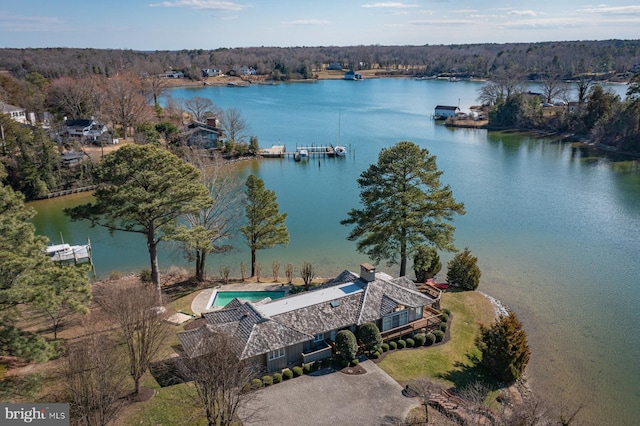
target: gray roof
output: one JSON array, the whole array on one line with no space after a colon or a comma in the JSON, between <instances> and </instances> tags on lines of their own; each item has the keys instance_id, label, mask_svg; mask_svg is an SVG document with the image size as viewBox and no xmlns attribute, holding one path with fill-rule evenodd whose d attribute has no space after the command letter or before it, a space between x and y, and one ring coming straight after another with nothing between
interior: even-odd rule
<instances>
[{"instance_id":1,"label":"gray roof","mask_svg":"<svg viewBox=\"0 0 640 426\"><path fill-rule=\"evenodd\" d=\"M243 359L267 353L274 350L310 340L317 334L377 320L390 313L399 305L415 308L433 304L434 299L418 291L412 281L405 277L395 279L384 273L376 273L376 279L368 283L352 272L344 271L333 280L320 288L309 293L303 293L306 300L316 292L320 295L323 289L349 283L361 287L364 291L351 292L335 300L318 297L317 303L312 301L305 304L300 304L293 302L298 295L288 296L296 308L280 312L271 316L265 315L260 305L268 306L269 302L258 304L240 299L235 299L222 309L203 314L208 323L197 329L177 334L188 356L196 356L199 352L198 339L215 329L225 332L231 336L238 356ZM276 299L281 302L285 299Z\"/></svg>"}]
</instances>

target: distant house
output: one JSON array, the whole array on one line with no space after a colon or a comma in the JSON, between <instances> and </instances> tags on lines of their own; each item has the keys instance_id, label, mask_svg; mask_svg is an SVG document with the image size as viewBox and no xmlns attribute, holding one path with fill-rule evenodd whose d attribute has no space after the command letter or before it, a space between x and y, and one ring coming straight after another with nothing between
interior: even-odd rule
<instances>
[{"instance_id":1,"label":"distant house","mask_svg":"<svg viewBox=\"0 0 640 426\"><path fill-rule=\"evenodd\" d=\"M336 70L340 71L342 70L342 66L340 63L336 62L332 62L331 64L326 67L326 70Z\"/></svg>"},{"instance_id":2,"label":"distant house","mask_svg":"<svg viewBox=\"0 0 640 426\"><path fill-rule=\"evenodd\" d=\"M202 73L203 77L212 77L219 76L223 75L222 71L218 68L204 68L203 70L202 68Z\"/></svg>"},{"instance_id":3,"label":"distant house","mask_svg":"<svg viewBox=\"0 0 640 426\"><path fill-rule=\"evenodd\" d=\"M256 70L252 67L248 67L248 68L243 66L240 70L241 75L256 75Z\"/></svg>"},{"instance_id":4,"label":"distant house","mask_svg":"<svg viewBox=\"0 0 640 426\"><path fill-rule=\"evenodd\" d=\"M22 124L27 124L27 118L26 114L25 109L5 103L5 102L0 101L0 114L5 114L9 115L11 119Z\"/></svg>"},{"instance_id":5,"label":"distant house","mask_svg":"<svg viewBox=\"0 0 640 426\"><path fill-rule=\"evenodd\" d=\"M440 312L431 307L439 302L440 291L435 288L432 296L419 292L413 281L406 277L395 278L383 273L377 273L372 265L362 264L360 276L346 270L332 281L315 290L274 300L268 298L259 302L251 302L237 298L233 300L224 308L203 314L207 323L195 329L177 334L185 356L196 357L203 354L203 340L213 333L224 332L231 336L238 358L250 360L270 372L279 370L289 365L312 362L329 357L333 354L332 344L338 331L348 329L355 333L363 323L375 322L382 333L383 341L436 327L440 320Z\"/></svg>"},{"instance_id":6,"label":"distant house","mask_svg":"<svg viewBox=\"0 0 640 426\"><path fill-rule=\"evenodd\" d=\"M167 71L160 75L166 78L184 78L184 73L180 71L176 71L171 70Z\"/></svg>"},{"instance_id":7,"label":"distant house","mask_svg":"<svg viewBox=\"0 0 640 426\"><path fill-rule=\"evenodd\" d=\"M188 145L204 149L209 149L218 147L218 143L222 140L224 135L222 130L219 127L218 119L215 117L208 118L206 123L193 120L187 127L185 135L187 137Z\"/></svg>"},{"instance_id":8,"label":"distant house","mask_svg":"<svg viewBox=\"0 0 640 426\"><path fill-rule=\"evenodd\" d=\"M94 120L90 119L79 119L75 120L64 120L64 128L67 135L74 137L83 137L95 141L99 137L108 131L106 126L98 123Z\"/></svg>"},{"instance_id":9,"label":"distant house","mask_svg":"<svg viewBox=\"0 0 640 426\"><path fill-rule=\"evenodd\" d=\"M460 111L459 107L454 106L439 105L435 107L434 116L435 120L443 120L450 117L455 117Z\"/></svg>"},{"instance_id":10,"label":"distant house","mask_svg":"<svg viewBox=\"0 0 640 426\"><path fill-rule=\"evenodd\" d=\"M343 80L361 80L363 75L354 71L349 71L347 72L346 72L343 78L345 79Z\"/></svg>"},{"instance_id":11,"label":"distant house","mask_svg":"<svg viewBox=\"0 0 640 426\"><path fill-rule=\"evenodd\" d=\"M89 157L86 153L72 151L68 151L61 154L61 165L66 168L70 168L79 164L84 159Z\"/></svg>"}]
</instances>

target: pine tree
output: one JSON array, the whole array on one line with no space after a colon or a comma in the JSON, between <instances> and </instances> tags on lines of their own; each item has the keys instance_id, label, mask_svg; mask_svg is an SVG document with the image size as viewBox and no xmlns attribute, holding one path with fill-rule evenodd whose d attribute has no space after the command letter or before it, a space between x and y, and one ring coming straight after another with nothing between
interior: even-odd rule
<instances>
[{"instance_id":1,"label":"pine tree","mask_svg":"<svg viewBox=\"0 0 640 426\"><path fill-rule=\"evenodd\" d=\"M275 191L265 189L264 182L260 179L251 174L246 181L246 192L245 209L248 222L246 226L241 227L241 231L244 236L251 251L251 276L255 276L256 254L257 250L274 247L276 245L287 245L289 241L289 233L285 223L287 213L280 213Z\"/></svg>"},{"instance_id":2,"label":"pine tree","mask_svg":"<svg viewBox=\"0 0 640 426\"><path fill-rule=\"evenodd\" d=\"M507 383L511 383L521 377L530 358L530 351L527 342L526 332L515 314L511 311L507 316L501 316L490 328L481 327L481 334L477 338L476 343L482 354L480 365L484 367L498 379Z\"/></svg>"},{"instance_id":3,"label":"pine tree","mask_svg":"<svg viewBox=\"0 0 640 426\"><path fill-rule=\"evenodd\" d=\"M435 156L430 155L428 149L422 149L412 142L403 141L390 148L383 149L379 155L378 162L363 172L358 180L358 184L361 189L360 197L363 208L349 210L347 219L340 221L344 225L355 225L347 239L357 242L357 249L367 255L377 263L386 258L388 265L400 264L400 276L406 275L407 258L417 246L428 243L442 250L454 251L453 236L455 228L451 223L455 214L465 214L463 203L455 203L450 186L441 185L440 178L443 172L437 169Z\"/></svg>"}]
</instances>

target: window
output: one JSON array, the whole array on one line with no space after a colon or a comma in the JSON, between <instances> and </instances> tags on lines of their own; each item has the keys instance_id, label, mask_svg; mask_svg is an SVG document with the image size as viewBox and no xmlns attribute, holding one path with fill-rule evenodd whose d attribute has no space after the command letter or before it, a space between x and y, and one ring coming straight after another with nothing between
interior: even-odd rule
<instances>
[{"instance_id":1,"label":"window","mask_svg":"<svg viewBox=\"0 0 640 426\"><path fill-rule=\"evenodd\" d=\"M313 342L315 343L319 343L324 341L324 333L321 333L316 335L315 334Z\"/></svg>"},{"instance_id":2,"label":"window","mask_svg":"<svg viewBox=\"0 0 640 426\"><path fill-rule=\"evenodd\" d=\"M399 327L408 324L408 310L404 310L387 316L383 318L382 331L384 331Z\"/></svg>"},{"instance_id":3,"label":"window","mask_svg":"<svg viewBox=\"0 0 640 426\"><path fill-rule=\"evenodd\" d=\"M269 352L268 356L268 360L271 361L276 359L281 358L285 356L285 352L284 348L279 348L279 349Z\"/></svg>"}]
</instances>

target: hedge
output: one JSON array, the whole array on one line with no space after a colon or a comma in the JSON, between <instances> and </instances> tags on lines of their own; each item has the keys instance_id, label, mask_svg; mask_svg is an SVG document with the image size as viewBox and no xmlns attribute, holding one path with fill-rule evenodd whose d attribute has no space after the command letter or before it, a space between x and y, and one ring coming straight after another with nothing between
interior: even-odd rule
<instances>
[{"instance_id":1,"label":"hedge","mask_svg":"<svg viewBox=\"0 0 640 426\"><path fill-rule=\"evenodd\" d=\"M283 375L279 373L274 373L273 376L273 383L275 384L280 383L283 379Z\"/></svg>"},{"instance_id":2,"label":"hedge","mask_svg":"<svg viewBox=\"0 0 640 426\"><path fill-rule=\"evenodd\" d=\"M426 345L430 345L432 344L436 341L436 337L434 333L430 332L426 334Z\"/></svg>"},{"instance_id":3,"label":"hedge","mask_svg":"<svg viewBox=\"0 0 640 426\"><path fill-rule=\"evenodd\" d=\"M417 346L421 346L425 345L426 339L426 335L423 333L419 333L414 336L415 344Z\"/></svg>"},{"instance_id":4,"label":"hedge","mask_svg":"<svg viewBox=\"0 0 640 426\"><path fill-rule=\"evenodd\" d=\"M414 347L415 345L415 340L412 338L407 338L406 341L406 346L410 348Z\"/></svg>"},{"instance_id":5,"label":"hedge","mask_svg":"<svg viewBox=\"0 0 640 426\"><path fill-rule=\"evenodd\" d=\"M438 330L433 333L435 336L435 341L437 342L441 342L444 338L445 334L443 331L439 330Z\"/></svg>"},{"instance_id":6,"label":"hedge","mask_svg":"<svg viewBox=\"0 0 640 426\"><path fill-rule=\"evenodd\" d=\"M286 368L287 369L284 369L282 373L283 377L283 380L288 380L292 378L293 378L293 373L290 369Z\"/></svg>"},{"instance_id":7,"label":"hedge","mask_svg":"<svg viewBox=\"0 0 640 426\"><path fill-rule=\"evenodd\" d=\"M264 385L265 386L269 386L273 384L273 377L269 375L266 375L262 377L262 382Z\"/></svg>"},{"instance_id":8,"label":"hedge","mask_svg":"<svg viewBox=\"0 0 640 426\"><path fill-rule=\"evenodd\" d=\"M401 339L400 338L397 342L397 347L400 349L402 349L406 347L407 345L405 340Z\"/></svg>"},{"instance_id":9,"label":"hedge","mask_svg":"<svg viewBox=\"0 0 640 426\"><path fill-rule=\"evenodd\" d=\"M303 368L299 366L295 366L297 367L293 367L292 372L293 370L293 377L297 377L302 375L303 373Z\"/></svg>"}]
</instances>

